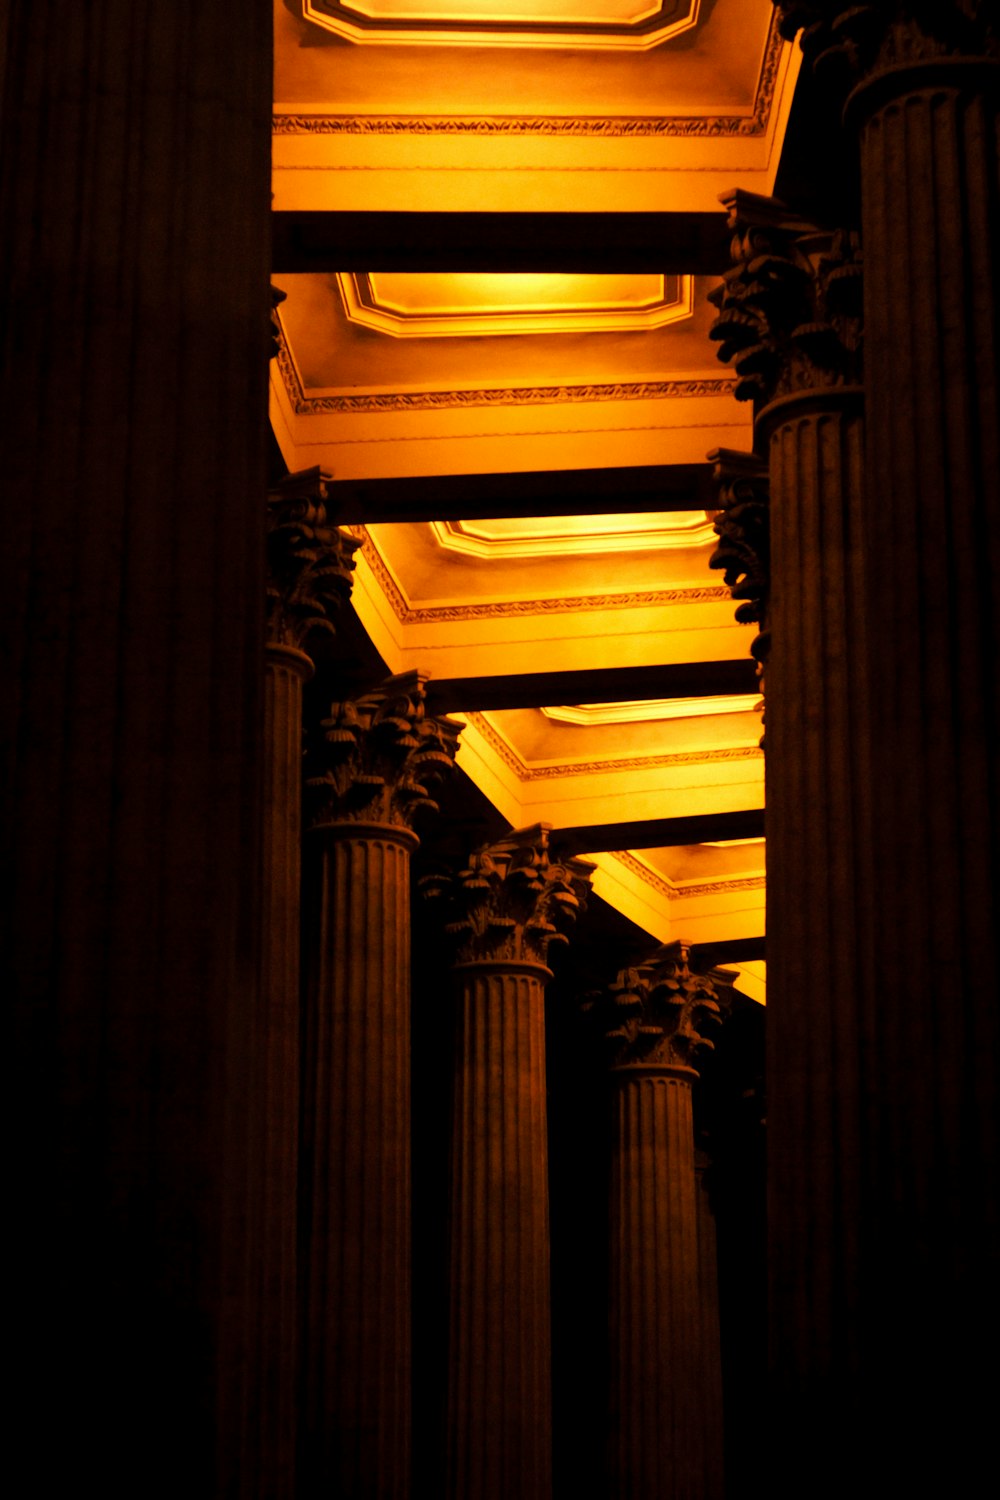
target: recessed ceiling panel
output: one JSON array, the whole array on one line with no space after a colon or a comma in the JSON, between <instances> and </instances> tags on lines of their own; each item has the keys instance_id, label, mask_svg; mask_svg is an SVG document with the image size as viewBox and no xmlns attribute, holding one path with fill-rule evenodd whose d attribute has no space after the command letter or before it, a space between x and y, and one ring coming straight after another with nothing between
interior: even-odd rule
<instances>
[{"instance_id":1,"label":"recessed ceiling panel","mask_svg":"<svg viewBox=\"0 0 1000 1500\"><path fill-rule=\"evenodd\" d=\"M661 328L691 316L693 308L693 278L688 276L483 273L338 273L338 284L348 318L363 327L403 338L507 335L529 333L627 332Z\"/></svg>"},{"instance_id":2,"label":"recessed ceiling panel","mask_svg":"<svg viewBox=\"0 0 1000 1500\"><path fill-rule=\"evenodd\" d=\"M502 519L430 523L440 547L490 560L566 556L698 547L714 540L715 532L702 511Z\"/></svg>"},{"instance_id":3,"label":"recessed ceiling panel","mask_svg":"<svg viewBox=\"0 0 1000 1500\"><path fill-rule=\"evenodd\" d=\"M547 46L645 50L693 28L698 22L699 0L515 0L509 5L500 0L302 0L302 14L307 20L352 42L372 44L484 44L524 47Z\"/></svg>"}]
</instances>

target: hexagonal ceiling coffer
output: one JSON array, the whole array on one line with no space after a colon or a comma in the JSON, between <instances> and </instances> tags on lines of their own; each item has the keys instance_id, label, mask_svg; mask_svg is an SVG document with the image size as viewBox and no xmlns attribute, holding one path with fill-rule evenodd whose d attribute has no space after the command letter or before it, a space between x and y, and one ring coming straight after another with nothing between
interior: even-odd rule
<instances>
[{"instance_id":1,"label":"hexagonal ceiling coffer","mask_svg":"<svg viewBox=\"0 0 1000 1500\"><path fill-rule=\"evenodd\" d=\"M700 0L514 0L513 5L503 0L300 0L302 15L308 21L351 42L375 44L494 45L521 47L556 47L646 50L664 43L697 25Z\"/></svg>"}]
</instances>

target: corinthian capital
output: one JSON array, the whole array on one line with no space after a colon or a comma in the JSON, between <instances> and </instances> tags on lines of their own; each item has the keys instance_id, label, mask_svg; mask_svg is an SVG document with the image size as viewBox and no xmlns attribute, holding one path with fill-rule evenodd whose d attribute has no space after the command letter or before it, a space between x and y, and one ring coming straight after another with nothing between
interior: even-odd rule
<instances>
[{"instance_id":1,"label":"corinthian capital","mask_svg":"<svg viewBox=\"0 0 1000 1500\"><path fill-rule=\"evenodd\" d=\"M693 1063L700 1049L711 1049L715 1044L703 1033L720 1022L720 1008L711 977L692 973L689 966L690 947L679 941L660 947L644 964L621 971L606 992L587 1006L603 1031L610 1066L618 1071L639 1067L679 1068L693 1071Z\"/></svg>"},{"instance_id":2,"label":"corinthian capital","mask_svg":"<svg viewBox=\"0 0 1000 1500\"><path fill-rule=\"evenodd\" d=\"M774 0L781 33L788 41L801 31L801 47L807 59L821 66L838 60L848 66L851 79L858 83L884 70L955 56L974 57L997 56L998 22L995 0L870 0L864 4L850 4L845 0Z\"/></svg>"},{"instance_id":3,"label":"corinthian capital","mask_svg":"<svg viewBox=\"0 0 1000 1500\"><path fill-rule=\"evenodd\" d=\"M353 555L362 543L332 523L328 514L330 475L315 467L287 475L269 494L267 518L267 642L299 648L313 629L334 630L328 615L350 596Z\"/></svg>"},{"instance_id":4,"label":"corinthian capital","mask_svg":"<svg viewBox=\"0 0 1000 1500\"><path fill-rule=\"evenodd\" d=\"M854 231L823 229L799 217L777 201L739 190L721 198L729 213L732 265L710 296L719 313L708 336L720 344L719 360L733 363L737 376L736 399L753 400L758 409L779 397L813 389L859 384L861 377L862 280L859 241Z\"/></svg>"},{"instance_id":5,"label":"corinthian capital","mask_svg":"<svg viewBox=\"0 0 1000 1500\"><path fill-rule=\"evenodd\" d=\"M443 904L448 919L445 930L456 945L456 962L507 961L545 964L551 945L568 943L568 933L583 908L595 865L580 857L560 863L550 860L549 825L541 824L511 832L505 839L474 852L467 867L453 877L432 875L421 880L422 894Z\"/></svg>"},{"instance_id":6,"label":"corinthian capital","mask_svg":"<svg viewBox=\"0 0 1000 1500\"><path fill-rule=\"evenodd\" d=\"M414 671L387 679L380 687L360 699L332 704L330 716L322 721L322 735L311 757L313 774L306 781L313 827L326 823L360 822L411 828L415 817L423 810L438 809L430 790L454 769L454 758L462 725L448 718L425 717L425 677Z\"/></svg>"}]
</instances>

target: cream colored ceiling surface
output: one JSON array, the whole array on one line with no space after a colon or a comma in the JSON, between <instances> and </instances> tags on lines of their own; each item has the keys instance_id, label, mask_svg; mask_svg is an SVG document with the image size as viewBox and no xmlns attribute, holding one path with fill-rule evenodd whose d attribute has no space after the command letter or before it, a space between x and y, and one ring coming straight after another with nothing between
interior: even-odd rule
<instances>
[{"instance_id":1,"label":"cream colored ceiling surface","mask_svg":"<svg viewBox=\"0 0 1000 1500\"><path fill-rule=\"evenodd\" d=\"M440 680L745 659L754 629L735 624L731 598L707 565L715 538L703 512L632 513L626 494L602 516L481 518L475 475L553 470L701 463L712 447L749 448L751 423L709 341L711 278L656 275L520 276L355 272L279 275L281 350L272 365L271 422L290 470L320 464L341 480L469 475L471 519L362 525L353 604L391 673L416 668ZM723 189L770 189L798 62L776 37L770 0L518 0L510 5L471 0L276 1L275 208L713 210ZM764 798L756 697L542 706L466 714L458 763L511 823L580 827L761 809ZM763 842L597 853L597 892L657 938L705 942L758 937L763 929ZM762 1000L762 972L748 979Z\"/></svg>"},{"instance_id":2,"label":"cream colored ceiling surface","mask_svg":"<svg viewBox=\"0 0 1000 1500\"><path fill-rule=\"evenodd\" d=\"M735 185L770 192L798 65L798 53L777 37L771 0L700 0L700 4L631 5L630 0L574 0L566 5L385 5L375 17L353 7L275 0L275 204L276 209L619 210L715 209L718 195ZM505 29L489 31L498 16L511 20ZM515 21L530 11L551 20Z\"/></svg>"},{"instance_id":3,"label":"cream colored ceiling surface","mask_svg":"<svg viewBox=\"0 0 1000 1500\"><path fill-rule=\"evenodd\" d=\"M349 290L356 282L345 275L312 273L274 277L286 298L279 311L282 344L272 368L271 407L273 426L290 469L321 463L347 478L701 462L711 446L740 447L749 443L749 412L732 399L733 379L719 366L706 333L715 313L706 297L715 280L704 277L517 277L517 287L500 296L497 277L408 276L399 320L411 323L408 336L353 315ZM651 281L664 283L660 308L635 306L649 295ZM418 325L436 308L450 335ZM587 329L579 324L611 318L619 326ZM388 288L398 296L403 278L388 278ZM530 304L531 332L523 325Z\"/></svg>"}]
</instances>

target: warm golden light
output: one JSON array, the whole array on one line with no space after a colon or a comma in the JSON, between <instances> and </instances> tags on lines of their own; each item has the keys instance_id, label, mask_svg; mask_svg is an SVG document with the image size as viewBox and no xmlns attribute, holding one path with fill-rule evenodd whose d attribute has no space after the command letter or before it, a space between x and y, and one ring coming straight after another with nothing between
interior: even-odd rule
<instances>
[{"instance_id":1,"label":"warm golden light","mask_svg":"<svg viewBox=\"0 0 1000 1500\"><path fill-rule=\"evenodd\" d=\"M598 275L515 273L339 273L338 284L349 320L394 337L456 337L547 333L648 331L689 318L693 309L693 278L657 275Z\"/></svg>"},{"instance_id":2,"label":"warm golden light","mask_svg":"<svg viewBox=\"0 0 1000 1500\"><path fill-rule=\"evenodd\" d=\"M436 540L445 549L496 560L699 547L715 540L714 528L706 522L704 511L492 519L431 523Z\"/></svg>"},{"instance_id":3,"label":"warm golden light","mask_svg":"<svg viewBox=\"0 0 1000 1500\"><path fill-rule=\"evenodd\" d=\"M471 43L480 46L484 40L499 45L526 47L572 45L576 47L646 50L697 25L699 0L515 0L511 6L500 0L302 0L302 16L320 27L358 43Z\"/></svg>"}]
</instances>

